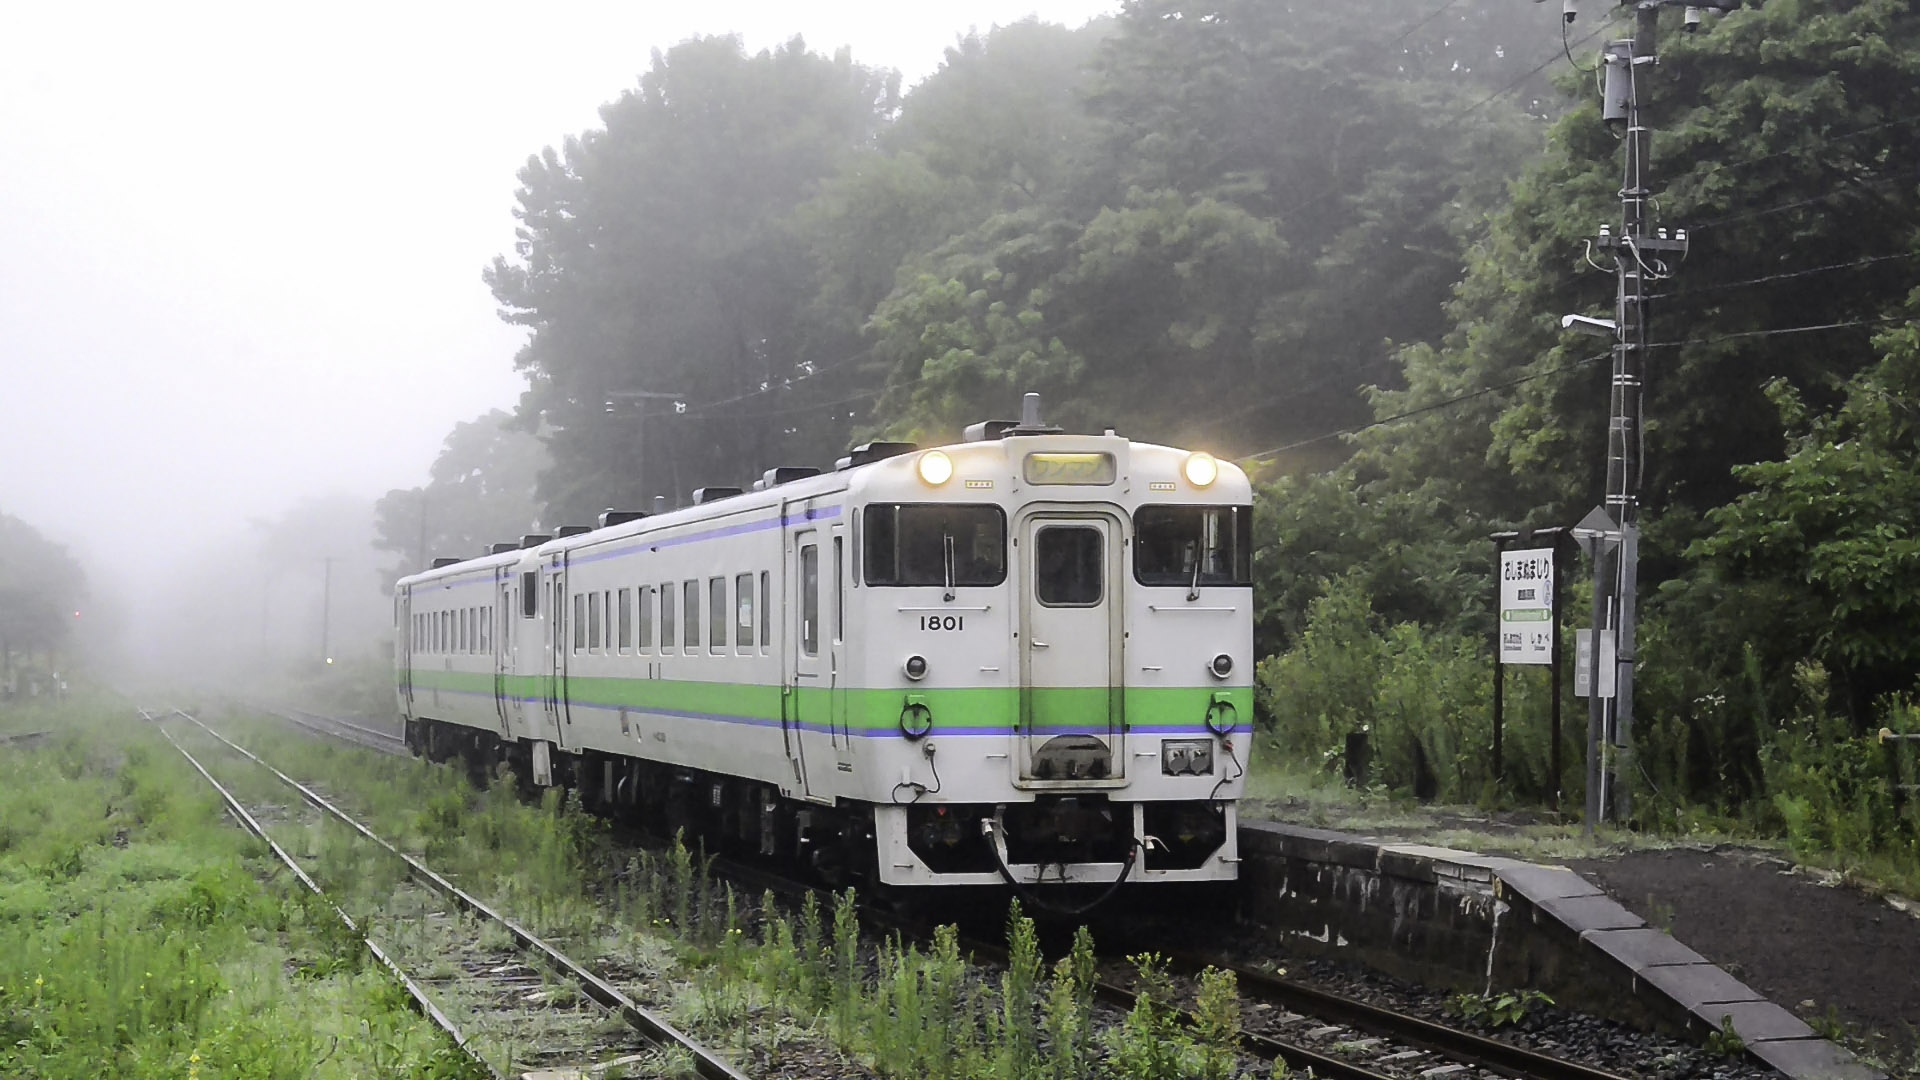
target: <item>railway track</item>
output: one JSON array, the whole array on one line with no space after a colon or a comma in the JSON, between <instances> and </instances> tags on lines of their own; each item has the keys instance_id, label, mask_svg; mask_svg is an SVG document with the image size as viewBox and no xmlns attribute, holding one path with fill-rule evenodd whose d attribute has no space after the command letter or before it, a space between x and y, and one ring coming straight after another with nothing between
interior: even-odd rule
<instances>
[{"instance_id":1,"label":"railway track","mask_svg":"<svg viewBox=\"0 0 1920 1080\"><path fill-rule=\"evenodd\" d=\"M272 838L254 816L225 785L221 784L194 755L173 738L171 733L160 727L160 733L216 791L235 820L266 845L275 857L315 896L326 902L345 927L362 941L369 954L403 986L417 1012L442 1031L471 1063L495 1080L504 1080L502 1074L480 1055L464 1033L437 1005L419 982L414 979L378 944L363 933L355 919L329 900L325 892L288 852ZM153 722L156 718L151 711L143 709L138 711L143 720Z\"/></svg>"},{"instance_id":2,"label":"railway track","mask_svg":"<svg viewBox=\"0 0 1920 1080\"><path fill-rule=\"evenodd\" d=\"M410 756L411 752L403 737L353 722L303 710L267 709L266 711L314 734L393 756Z\"/></svg>"},{"instance_id":3,"label":"railway track","mask_svg":"<svg viewBox=\"0 0 1920 1080\"><path fill-rule=\"evenodd\" d=\"M186 720L218 742L275 776L308 804L404 863L410 880L447 901L466 915L505 932L516 950L538 966L569 983L580 995L598 1004L653 1046L685 1053L695 1074L708 1080L746 1080L745 1074L696 1040L635 1001L608 980L484 902L465 891L415 857L399 849L327 799L190 714L174 709L170 715ZM371 749L393 752L322 724L306 722L285 713L276 713L296 725ZM223 792L230 809L246 812L196 761L200 773ZM276 844L275 851L311 888L319 889ZM503 977L503 986L518 974L511 964L486 973ZM447 1022L442 1025L465 1048L468 1040ZM419 985L390 964L412 993ZM422 989L416 999L425 1008L434 1008ZM256 823L250 829L273 845ZM341 728L355 728L359 725L341 724ZM532 974L530 966L519 969Z\"/></svg>"},{"instance_id":4,"label":"railway track","mask_svg":"<svg viewBox=\"0 0 1920 1080\"><path fill-rule=\"evenodd\" d=\"M1233 972L1245 1007L1241 1049L1249 1056L1336 1080L1623 1080L1618 1074L1417 1017L1252 968L1185 953L1169 953L1148 943L1134 943L1119 952L1156 951L1166 956L1174 973L1191 977L1210 966ZM724 876L753 890L768 890L797 900L810 892L831 899L825 888L720 856L712 864ZM309 714L275 713L314 733L385 752L396 752L365 738L372 729ZM873 930L924 941L931 939L931 928L869 903L861 903L861 916ZM1131 1011L1139 1000L1134 990L1115 979L1102 979L1094 984L1095 997L1118 1011ZM1005 962L1003 948L978 939L963 941L963 949L991 962ZM1102 951L1109 963L1120 958L1111 947ZM385 735L387 744L402 745L401 741Z\"/></svg>"}]
</instances>

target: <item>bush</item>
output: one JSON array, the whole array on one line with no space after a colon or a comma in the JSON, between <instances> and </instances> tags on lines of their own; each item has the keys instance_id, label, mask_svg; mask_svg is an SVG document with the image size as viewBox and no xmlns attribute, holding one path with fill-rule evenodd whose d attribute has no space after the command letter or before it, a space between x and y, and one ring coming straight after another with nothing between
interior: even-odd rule
<instances>
[{"instance_id":1,"label":"bush","mask_svg":"<svg viewBox=\"0 0 1920 1080\"><path fill-rule=\"evenodd\" d=\"M1282 753L1307 764L1333 766L1350 732L1368 733L1374 762L1371 779L1395 790L1451 801L1483 800L1493 791L1491 709L1492 660L1488 643L1469 635L1428 629L1407 622L1382 628L1358 579L1345 574L1330 581L1325 594L1312 602L1306 628L1292 651L1261 661L1256 670L1256 702L1262 716L1270 723ZM1507 693L1506 770L1510 783L1521 791L1545 795L1549 791L1546 680L1510 675Z\"/></svg>"}]
</instances>

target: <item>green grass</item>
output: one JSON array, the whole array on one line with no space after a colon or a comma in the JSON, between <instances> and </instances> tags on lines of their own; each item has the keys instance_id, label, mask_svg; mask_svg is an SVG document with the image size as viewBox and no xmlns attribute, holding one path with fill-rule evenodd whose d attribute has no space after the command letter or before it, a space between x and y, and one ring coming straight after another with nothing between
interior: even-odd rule
<instances>
[{"instance_id":1,"label":"green grass","mask_svg":"<svg viewBox=\"0 0 1920 1080\"><path fill-rule=\"evenodd\" d=\"M0 730L52 730L54 737L29 747L0 747L0 1075L38 1078L149 1077L345 1078L371 1076L455 1077L470 1067L439 1032L407 1010L403 991L364 962L362 946L322 907L293 885L255 840L226 819L211 790L125 701L82 694L66 704L9 709L0 719Z\"/></svg>"}]
</instances>

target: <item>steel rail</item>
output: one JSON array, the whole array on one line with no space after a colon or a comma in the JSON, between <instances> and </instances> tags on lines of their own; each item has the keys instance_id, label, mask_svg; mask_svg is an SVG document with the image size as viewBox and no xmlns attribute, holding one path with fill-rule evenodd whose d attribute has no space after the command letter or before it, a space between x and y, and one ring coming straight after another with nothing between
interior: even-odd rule
<instances>
[{"instance_id":1,"label":"steel rail","mask_svg":"<svg viewBox=\"0 0 1920 1080\"><path fill-rule=\"evenodd\" d=\"M1345 1024L1357 1030L1439 1055L1455 1062L1521 1080L1626 1080L1617 1074L1420 1018L1241 965L1206 960L1156 949L1178 969L1191 974L1209 966L1233 971L1243 994L1292 1008L1316 1018ZM1243 1047L1251 1054L1338 1080L1387 1080L1385 1075L1291 1042L1256 1033L1243 1034ZM795 896L826 890L718 856L714 865L727 875ZM863 903L862 917L883 928L926 938L925 928ZM1117 984L1101 982L1092 987L1097 997L1117 1007L1131 1009L1138 997ZM362 746L361 741L277 709L275 713L318 733ZM1004 963L1004 950L986 942L970 941L962 943L979 955ZM328 717L326 721L392 740L390 736Z\"/></svg>"},{"instance_id":2,"label":"steel rail","mask_svg":"<svg viewBox=\"0 0 1920 1080\"><path fill-rule=\"evenodd\" d=\"M1254 996L1379 1036L1444 1055L1453 1060L1521 1080L1625 1080L1615 1073L1548 1055L1507 1042L1455 1028L1240 965L1207 960L1185 954L1172 954L1169 959L1183 970L1196 971L1209 965L1233 972L1243 992L1250 989Z\"/></svg>"},{"instance_id":3,"label":"steel rail","mask_svg":"<svg viewBox=\"0 0 1920 1080\"><path fill-rule=\"evenodd\" d=\"M194 723L216 739L278 777L308 801L402 861L415 879L444 895L463 908L507 930L519 946L578 983L586 994L618 1015L656 1045L680 1047L694 1058L694 1071L708 1080L748 1080L747 1076L663 1018L636 1003L616 987L497 910L463 890L419 860L401 850L306 786L186 712L174 709L175 714Z\"/></svg>"},{"instance_id":4,"label":"steel rail","mask_svg":"<svg viewBox=\"0 0 1920 1080\"><path fill-rule=\"evenodd\" d=\"M415 1010L444 1032L467 1058L496 1080L505 1080L504 1076L474 1048L455 1023L431 999L423 987L407 974L385 950L364 933L354 919L328 897L324 891L287 851L281 847L227 788L214 778L199 760L181 745L163 727L159 732L216 791L223 800L230 815L253 835L262 841L308 890L323 901L368 951L405 989ZM145 709L139 711L143 719L153 721L153 715Z\"/></svg>"},{"instance_id":5,"label":"steel rail","mask_svg":"<svg viewBox=\"0 0 1920 1080\"><path fill-rule=\"evenodd\" d=\"M308 713L296 714L288 711L269 709L267 711L311 733L359 747L394 756L412 756L403 739L344 721Z\"/></svg>"}]
</instances>

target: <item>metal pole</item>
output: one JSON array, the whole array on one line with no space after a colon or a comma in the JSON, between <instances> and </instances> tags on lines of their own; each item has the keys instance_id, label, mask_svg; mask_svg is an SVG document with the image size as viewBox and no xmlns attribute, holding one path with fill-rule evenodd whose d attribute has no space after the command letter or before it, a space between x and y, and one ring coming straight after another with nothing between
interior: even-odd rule
<instances>
[{"instance_id":1,"label":"metal pole","mask_svg":"<svg viewBox=\"0 0 1920 1080\"><path fill-rule=\"evenodd\" d=\"M1550 667L1550 771L1549 796L1551 809L1557 813L1561 807L1562 771L1562 657L1563 645L1561 605L1563 579L1562 566L1562 554L1564 535L1556 535L1553 542L1551 579L1553 588L1552 623L1552 649Z\"/></svg>"},{"instance_id":2,"label":"metal pole","mask_svg":"<svg viewBox=\"0 0 1920 1080\"><path fill-rule=\"evenodd\" d=\"M326 557L322 560L324 565L323 580L322 628L321 649L323 664L330 663L330 590L332 557Z\"/></svg>"},{"instance_id":3,"label":"metal pole","mask_svg":"<svg viewBox=\"0 0 1920 1080\"><path fill-rule=\"evenodd\" d=\"M1614 559L1613 547L1603 540L1595 545L1593 558L1595 586L1592 605L1591 676L1585 779L1585 807L1584 834L1590 837L1605 811L1603 755L1609 698L1602 697L1603 680L1602 671L1604 630L1608 627L1611 608L1610 584Z\"/></svg>"},{"instance_id":4,"label":"metal pole","mask_svg":"<svg viewBox=\"0 0 1920 1080\"><path fill-rule=\"evenodd\" d=\"M1493 610L1496 618L1492 698L1492 775L1497 783L1503 776L1504 665L1501 656L1503 626L1499 623L1501 608L1503 579L1501 557L1505 550L1504 534L1497 534L1492 538L1496 549Z\"/></svg>"}]
</instances>

